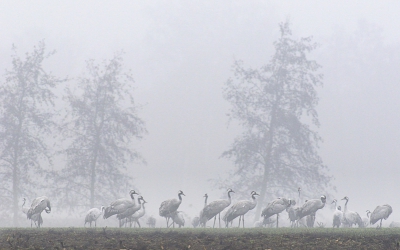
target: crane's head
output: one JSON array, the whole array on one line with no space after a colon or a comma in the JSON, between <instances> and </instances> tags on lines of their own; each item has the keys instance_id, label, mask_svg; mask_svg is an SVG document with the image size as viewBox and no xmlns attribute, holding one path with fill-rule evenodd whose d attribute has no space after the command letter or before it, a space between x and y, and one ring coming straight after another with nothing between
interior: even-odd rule
<instances>
[{"instance_id":1,"label":"crane's head","mask_svg":"<svg viewBox=\"0 0 400 250\"><path fill-rule=\"evenodd\" d=\"M184 191L179 190L178 195L184 195L184 196L186 195L182 192Z\"/></svg>"},{"instance_id":2,"label":"crane's head","mask_svg":"<svg viewBox=\"0 0 400 250\"><path fill-rule=\"evenodd\" d=\"M105 209L104 205L103 207L102 205L100 209L101 211L102 213Z\"/></svg>"},{"instance_id":3,"label":"crane's head","mask_svg":"<svg viewBox=\"0 0 400 250\"><path fill-rule=\"evenodd\" d=\"M346 196L343 198L341 199L344 200L348 201L350 199Z\"/></svg>"},{"instance_id":4,"label":"crane's head","mask_svg":"<svg viewBox=\"0 0 400 250\"><path fill-rule=\"evenodd\" d=\"M134 190L130 190L129 194L131 195L135 194L139 194Z\"/></svg>"},{"instance_id":5,"label":"crane's head","mask_svg":"<svg viewBox=\"0 0 400 250\"><path fill-rule=\"evenodd\" d=\"M337 203L337 199L334 199L331 204L336 203Z\"/></svg>"},{"instance_id":6,"label":"crane's head","mask_svg":"<svg viewBox=\"0 0 400 250\"><path fill-rule=\"evenodd\" d=\"M366 210L367 216L369 219L369 214L370 214L372 213L368 210Z\"/></svg>"},{"instance_id":7,"label":"crane's head","mask_svg":"<svg viewBox=\"0 0 400 250\"><path fill-rule=\"evenodd\" d=\"M232 193L236 193L230 188L226 191L229 193L234 192Z\"/></svg>"},{"instance_id":8,"label":"crane's head","mask_svg":"<svg viewBox=\"0 0 400 250\"><path fill-rule=\"evenodd\" d=\"M326 203L326 196L324 195L321 196L321 201L324 203Z\"/></svg>"},{"instance_id":9,"label":"crane's head","mask_svg":"<svg viewBox=\"0 0 400 250\"><path fill-rule=\"evenodd\" d=\"M202 197L208 198L208 194L207 193Z\"/></svg>"},{"instance_id":10,"label":"crane's head","mask_svg":"<svg viewBox=\"0 0 400 250\"><path fill-rule=\"evenodd\" d=\"M251 196L255 197L253 196L258 195L260 195L254 191L252 191L251 194Z\"/></svg>"},{"instance_id":11,"label":"crane's head","mask_svg":"<svg viewBox=\"0 0 400 250\"><path fill-rule=\"evenodd\" d=\"M140 199L143 203L147 203L141 195L138 199Z\"/></svg>"},{"instance_id":12,"label":"crane's head","mask_svg":"<svg viewBox=\"0 0 400 250\"><path fill-rule=\"evenodd\" d=\"M337 208L340 212L341 210L341 206L338 206Z\"/></svg>"},{"instance_id":13,"label":"crane's head","mask_svg":"<svg viewBox=\"0 0 400 250\"><path fill-rule=\"evenodd\" d=\"M298 191L300 194L301 191L301 187L298 187Z\"/></svg>"},{"instance_id":14,"label":"crane's head","mask_svg":"<svg viewBox=\"0 0 400 250\"><path fill-rule=\"evenodd\" d=\"M26 200L25 196L23 199L24 203Z\"/></svg>"}]
</instances>

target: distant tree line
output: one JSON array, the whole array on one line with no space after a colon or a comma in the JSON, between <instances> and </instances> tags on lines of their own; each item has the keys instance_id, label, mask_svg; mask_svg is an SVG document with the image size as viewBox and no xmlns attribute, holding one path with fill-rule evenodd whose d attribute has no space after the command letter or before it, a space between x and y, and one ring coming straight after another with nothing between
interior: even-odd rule
<instances>
[{"instance_id":1,"label":"distant tree line","mask_svg":"<svg viewBox=\"0 0 400 250\"><path fill-rule=\"evenodd\" d=\"M141 139L147 132L145 124L138 114L138 108L133 99L133 77L129 70L124 70L122 53L117 53L110 59L99 63L93 60L87 60L85 75L73 79L56 77L44 68L42 63L55 53L46 53L46 44L42 41L23 57L18 56L16 49L12 59L12 68L6 71L5 80L0 87L0 188L2 192L0 199L0 212L13 215L14 226L18 224L18 219L22 215L18 205L23 197L31 197L45 193L55 199L58 206L73 210L78 206L92 207L107 203L133 187L132 178L126 171L126 166L133 161L145 162L133 146L133 141ZM327 174L327 169L318 153L318 143L322 140L315 130L319 125L316 109L318 102L316 87L321 86L323 77L317 72L321 65L307 57L316 47L311 38L293 39L288 21L280 24L280 38L274 43L275 53L269 61L259 69L245 68L241 61L235 61L233 68L234 76L226 82L222 95L231 105L228 119L239 123L244 131L235 138L230 147L221 156L232 160L234 166L229 176L217 181L220 188L232 187L240 197L249 197L252 190L260 192L259 204L256 210L257 217L268 199L295 193L300 185L310 195L319 195L330 187L332 177ZM53 161L55 157L65 159L63 166L54 166ZM66 103L62 109L56 105L61 99ZM55 91L64 88L61 95ZM70 82L76 83L72 88Z\"/></svg>"},{"instance_id":2,"label":"distant tree line","mask_svg":"<svg viewBox=\"0 0 400 250\"><path fill-rule=\"evenodd\" d=\"M147 133L144 122L139 118L133 96L133 78L129 71L124 71L122 53L116 53L113 58L100 64L92 60L87 61L87 75L74 79L63 79L55 77L44 68L42 63L55 53L47 53L45 43L42 41L23 57L19 57L15 48L12 58L12 69L6 71L5 80L0 87L0 153L0 188L2 192L0 199L0 208L4 216L12 213L14 226L18 224L18 219L22 214L18 204L24 196L33 199L36 195L45 193L57 199L57 205L72 209L79 205L89 207L106 203L132 188L132 178L124 171L129 162L142 159L140 155L132 146L132 140L139 139ZM60 88L62 84L77 80L77 89L72 89L66 85L64 94L58 97L55 91L56 87ZM60 169L53 170L52 162L54 156L61 156L66 159L66 164ZM63 98L68 105L60 112L55 106L57 98ZM65 114L62 118L59 113Z\"/></svg>"}]
</instances>

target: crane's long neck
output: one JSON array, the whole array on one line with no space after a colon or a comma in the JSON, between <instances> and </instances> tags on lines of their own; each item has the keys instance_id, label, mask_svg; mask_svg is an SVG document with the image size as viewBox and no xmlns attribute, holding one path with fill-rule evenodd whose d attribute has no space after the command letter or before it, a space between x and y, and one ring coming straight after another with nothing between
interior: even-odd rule
<instances>
[{"instance_id":1,"label":"crane's long neck","mask_svg":"<svg viewBox=\"0 0 400 250\"><path fill-rule=\"evenodd\" d=\"M183 202L182 201L182 194L180 192L178 195L179 199L179 203Z\"/></svg>"},{"instance_id":2,"label":"crane's long neck","mask_svg":"<svg viewBox=\"0 0 400 250\"><path fill-rule=\"evenodd\" d=\"M347 198L346 200L344 210L344 212L347 212L347 204L349 200Z\"/></svg>"},{"instance_id":3,"label":"crane's long neck","mask_svg":"<svg viewBox=\"0 0 400 250\"><path fill-rule=\"evenodd\" d=\"M231 192L229 190L228 195L229 206L231 203L231 195L230 194Z\"/></svg>"},{"instance_id":4,"label":"crane's long neck","mask_svg":"<svg viewBox=\"0 0 400 250\"><path fill-rule=\"evenodd\" d=\"M299 189L298 194L299 192L298 204L301 205L300 201L301 203L301 192Z\"/></svg>"},{"instance_id":5,"label":"crane's long neck","mask_svg":"<svg viewBox=\"0 0 400 250\"><path fill-rule=\"evenodd\" d=\"M254 201L252 201L255 206L256 206L257 202L257 200L254 194L252 196L252 200Z\"/></svg>"},{"instance_id":6,"label":"crane's long neck","mask_svg":"<svg viewBox=\"0 0 400 250\"><path fill-rule=\"evenodd\" d=\"M204 206L208 205L207 204L208 196L205 196L205 202Z\"/></svg>"}]
</instances>

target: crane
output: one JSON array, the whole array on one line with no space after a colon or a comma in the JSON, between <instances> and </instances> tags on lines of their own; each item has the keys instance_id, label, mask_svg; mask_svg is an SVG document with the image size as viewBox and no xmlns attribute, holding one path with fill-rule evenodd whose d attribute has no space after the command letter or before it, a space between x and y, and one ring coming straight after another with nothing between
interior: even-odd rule
<instances>
[{"instance_id":1,"label":"crane","mask_svg":"<svg viewBox=\"0 0 400 250\"><path fill-rule=\"evenodd\" d=\"M341 224L343 217L343 212L341 211L341 207L339 206L337 206L337 201L338 200L334 199L331 204L335 203L335 211L333 215L333 228L335 228L335 225L338 229L341 225Z\"/></svg>"},{"instance_id":2,"label":"crane","mask_svg":"<svg viewBox=\"0 0 400 250\"><path fill-rule=\"evenodd\" d=\"M36 214L33 214L31 217L31 226L32 228L32 223L33 221L36 227L40 227L41 226L37 224L43 224L43 220L40 213ZM26 198L23 198L22 211L24 214L28 214L27 213L29 209L30 208L24 207L24 206L26 202Z\"/></svg>"},{"instance_id":3,"label":"crane","mask_svg":"<svg viewBox=\"0 0 400 250\"><path fill-rule=\"evenodd\" d=\"M135 190L132 190L129 192L131 199L123 198L118 199L113 202L107 207L106 207L104 211L103 218L106 219L113 215L121 213L130 207L136 206L135 205L134 194L137 194Z\"/></svg>"},{"instance_id":4,"label":"crane","mask_svg":"<svg viewBox=\"0 0 400 250\"><path fill-rule=\"evenodd\" d=\"M214 229L215 225L217 214L219 218L219 227L221 227L220 222L220 213L231 204L231 197L230 193L234 192L230 187L227 191L228 198L227 200L219 199L221 200L216 200L205 206L200 213L200 223L205 227L206 222L214 217L214 222L213 227Z\"/></svg>"},{"instance_id":5,"label":"crane","mask_svg":"<svg viewBox=\"0 0 400 250\"><path fill-rule=\"evenodd\" d=\"M299 208L298 213L298 217L297 221L299 222L302 218L308 215L313 215L317 211L325 206L326 202L326 197L327 196L323 195L319 198L321 199L314 199L308 200Z\"/></svg>"},{"instance_id":6,"label":"crane","mask_svg":"<svg viewBox=\"0 0 400 250\"><path fill-rule=\"evenodd\" d=\"M125 225L127 224L127 220L135 213L140 210L141 206L142 208L141 201L145 201L144 200L142 196L139 196L138 199L138 204L135 204L131 206L128 207L127 206L125 210L121 210L120 213L117 214L117 218L119 219L120 223L120 227L124 226L123 225L122 221L125 219ZM134 200L133 197L132 200Z\"/></svg>"},{"instance_id":7,"label":"crane","mask_svg":"<svg viewBox=\"0 0 400 250\"><path fill-rule=\"evenodd\" d=\"M51 207L49 199L45 196L40 196L42 197L38 197L33 200L31 206L27 212L27 218L32 220L35 218L35 214L38 214L38 228L40 228L40 226L43 222L42 217L41 219L41 214L44 210L46 213L50 213L51 211Z\"/></svg>"},{"instance_id":8,"label":"crane","mask_svg":"<svg viewBox=\"0 0 400 250\"><path fill-rule=\"evenodd\" d=\"M184 216L182 211L176 211L171 214L172 223L173 227L175 227L175 223L178 224L179 228L183 227L185 223L185 221Z\"/></svg>"},{"instance_id":9,"label":"crane","mask_svg":"<svg viewBox=\"0 0 400 250\"><path fill-rule=\"evenodd\" d=\"M179 207L182 202L182 195L184 195L185 196L183 192L180 190L179 189L178 196L179 200L175 199L170 199L162 202L159 209L159 215L166 218L167 226L168 228L169 226L169 220L171 216Z\"/></svg>"},{"instance_id":10,"label":"crane","mask_svg":"<svg viewBox=\"0 0 400 250\"><path fill-rule=\"evenodd\" d=\"M223 219L226 223L226 227L228 227L229 222L232 222L235 218L239 216L239 228L240 226L240 221L242 218L243 226L244 229L244 215L249 211L253 209L257 205L257 201L255 197L256 195L258 196L259 194L252 190L251 195L252 200L245 200L239 201L230 207L225 214Z\"/></svg>"},{"instance_id":11,"label":"crane","mask_svg":"<svg viewBox=\"0 0 400 250\"><path fill-rule=\"evenodd\" d=\"M85 221L84 226L86 226L86 223L89 223L91 228L92 222L96 223L95 224L95 227L97 227L97 220L101 215L105 209L104 205L103 207L102 205L100 209L96 208L89 209L85 217Z\"/></svg>"},{"instance_id":12,"label":"crane","mask_svg":"<svg viewBox=\"0 0 400 250\"><path fill-rule=\"evenodd\" d=\"M265 217L263 218L268 218L276 214L277 215L276 226L278 228L279 213L280 213L286 209L291 206L292 201L289 199L283 198L279 197L281 198L278 198L269 203L268 204L263 210L261 216Z\"/></svg>"},{"instance_id":13,"label":"crane","mask_svg":"<svg viewBox=\"0 0 400 250\"><path fill-rule=\"evenodd\" d=\"M141 227L141 226L139 222L139 219L144 216L146 211L145 210L145 203L148 203L142 198L144 197L141 197L142 201L142 208L131 216L131 221L133 221L134 225L135 228L137 223L139 227L140 229Z\"/></svg>"},{"instance_id":14,"label":"crane","mask_svg":"<svg viewBox=\"0 0 400 250\"><path fill-rule=\"evenodd\" d=\"M347 208L347 206L349 199L346 195L342 200L346 200L344 209L343 214L343 219L342 223L347 226L352 228L353 224L357 224L360 228L365 226L360 216L357 212L353 211L349 211Z\"/></svg>"},{"instance_id":15,"label":"crane","mask_svg":"<svg viewBox=\"0 0 400 250\"><path fill-rule=\"evenodd\" d=\"M202 212L203 210L200 211L200 216L197 216L192 219L192 224L195 229L200 223L200 217L202 217ZM205 199L204 207L203 208L208 205L207 204L208 197L207 193L203 196Z\"/></svg>"},{"instance_id":16,"label":"crane","mask_svg":"<svg viewBox=\"0 0 400 250\"><path fill-rule=\"evenodd\" d=\"M381 228L382 226L382 220L385 219L385 220L391 215L392 211L393 211L391 206L387 204L381 206L377 206L370 216L370 224L374 224L378 221L380 220L380 225L376 228Z\"/></svg>"}]
</instances>

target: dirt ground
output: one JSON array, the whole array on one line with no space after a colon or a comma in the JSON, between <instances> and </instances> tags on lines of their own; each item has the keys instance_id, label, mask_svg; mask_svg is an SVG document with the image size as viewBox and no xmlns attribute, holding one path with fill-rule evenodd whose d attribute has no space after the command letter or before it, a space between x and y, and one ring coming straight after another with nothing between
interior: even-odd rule
<instances>
[{"instance_id":1,"label":"dirt ground","mask_svg":"<svg viewBox=\"0 0 400 250\"><path fill-rule=\"evenodd\" d=\"M399 249L400 230L386 229L379 230L375 229L276 229L126 229L104 228L91 229L85 228L54 228L28 229L0 229L0 249L130 249L200 249L204 250L219 249L318 249Z\"/></svg>"}]
</instances>

